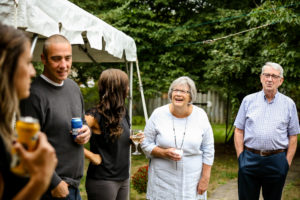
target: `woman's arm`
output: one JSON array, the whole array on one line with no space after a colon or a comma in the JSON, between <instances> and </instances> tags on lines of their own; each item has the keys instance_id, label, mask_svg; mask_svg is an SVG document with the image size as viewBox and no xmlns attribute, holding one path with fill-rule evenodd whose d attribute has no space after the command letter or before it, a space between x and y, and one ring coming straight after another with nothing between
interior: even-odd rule
<instances>
[{"instance_id":1,"label":"woman's arm","mask_svg":"<svg viewBox=\"0 0 300 200\"><path fill-rule=\"evenodd\" d=\"M181 156L175 152L175 148L167 148L165 149L157 146L152 150L151 154L152 156L157 157L170 159L175 161L179 161L181 158Z\"/></svg>"},{"instance_id":2,"label":"woman's arm","mask_svg":"<svg viewBox=\"0 0 300 200\"><path fill-rule=\"evenodd\" d=\"M148 121L144 130L144 137L145 137L142 143L141 142L141 147L145 154L148 158L155 157L163 158L172 160L177 161L181 159L181 156L177 153L175 152L175 148L163 148L159 146L156 144L157 128L158 124L155 119L158 118L160 119L158 120L162 120L160 116L154 111L154 113L153 113Z\"/></svg>"},{"instance_id":3,"label":"woman's arm","mask_svg":"<svg viewBox=\"0 0 300 200\"><path fill-rule=\"evenodd\" d=\"M46 189L44 185L43 177L39 177L35 176L31 178L30 178L29 182L26 185L13 199L14 200L30 199L35 200L36 198L36 200L40 199Z\"/></svg>"},{"instance_id":4,"label":"woman's arm","mask_svg":"<svg viewBox=\"0 0 300 200\"><path fill-rule=\"evenodd\" d=\"M85 119L88 125L91 129L93 133L91 134L101 134L100 127L97 121L93 116L89 115L85 115ZM93 164L97 165L101 164L102 160L101 156L92 152L85 148L84 149L84 154L86 158L90 160Z\"/></svg>"},{"instance_id":5,"label":"woman's arm","mask_svg":"<svg viewBox=\"0 0 300 200\"><path fill-rule=\"evenodd\" d=\"M213 131L208 119L207 115L205 113L205 119L206 119L203 123L206 121L207 125L205 130L204 131L203 138L200 149L203 152L202 157L202 168L201 177L198 183L197 191L199 194L203 194L208 188L209 180L210 180L211 170L212 164L213 166L214 154L215 150L214 149L214 142Z\"/></svg>"},{"instance_id":6,"label":"woman's arm","mask_svg":"<svg viewBox=\"0 0 300 200\"><path fill-rule=\"evenodd\" d=\"M93 134L101 134L100 126L99 125L97 121L93 116L89 115L85 115L85 119L87 123L87 124L91 129Z\"/></svg>"},{"instance_id":7,"label":"woman's arm","mask_svg":"<svg viewBox=\"0 0 300 200\"><path fill-rule=\"evenodd\" d=\"M95 165L100 165L102 161L102 159L100 155L98 154L93 153L87 149L85 148L84 147L84 152L85 158L89 159L90 161L91 162Z\"/></svg>"},{"instance_id":8,"label":"woman's arm","mask_svg":"<svg viewBox=\"0 0 300 200\"><path fill-rule=\"evenodd\" d=\"M4 183L1 171L0 174L0 199L2 199L4 187Z\"/></svg>"},{"instance_id":9,"label":"woman's arm","mask_svg":"<svg viewBox=\"0 0 300 200\"><path fill-rule=\"evenodd\" d=\"M21 157L24 165L28 170L30 175L30 179L28 183L15 195L13 199L16 200L27 199L36 200L40 199L43 194L47 189L50 183L52 175L57 163L57 160L54 148L47 142L47 137L43 134L39 134L39 138L38 145L35 151L31 152L26 151L20 143L15 143L14 147ZM5 183L2 175L0 172L0 200L3 196Z\"/></svg>"},{"instance_id":10,"label":"woman's arm","mask_svg":"<svg viewBox=\"0 0 300 200\"><path fill-rule=\"evenodd\" d=\"M202 170L202 174L198 184L197 190L198 194L202 194L208 189L209 179L210 181L211 170L211 166L203 163Z\"/></svg>"},{"instance_id":11,"label":"woman's arm","mask_svg":"<svg viewBox=\"0 0 300 200\"><path fill-rule=\"evenodd\" d=\"M31 199L35 200L36 199L40 199L43 193L40 192L43 191L43 183L42 179L38 180L40 179L31 178L30 180L24 188L13 198L14 200L23 199ZM0 199L4 198L3 197L5 183L4 182L2 174L0 172ZM33 191L35 192L32 192Z\"/></svg>"}]
</instances>

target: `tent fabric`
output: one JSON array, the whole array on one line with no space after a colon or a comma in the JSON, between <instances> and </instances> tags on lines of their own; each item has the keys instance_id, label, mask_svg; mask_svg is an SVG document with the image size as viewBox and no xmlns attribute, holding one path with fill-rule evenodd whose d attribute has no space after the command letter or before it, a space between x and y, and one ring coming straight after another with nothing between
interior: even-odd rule
<instances>
[{"instance_id":1,"label":"tent fabric","mask_svg":"<svg viewBox=\"0 0 300 200\"><path fill-rule=\"evenodd\" d=\"M45 38L55 34L62 34L69 40L72 45L80 45L87 50L96 61L103 62L120 62L125 61L125 56L127 61L137 61L136 46L135 42L132 38L103 21L87 12L74 4L66 0L0 0L0 21L7 24L23 29L28 32L36 34ZM86 55L77 60L80 61L85 62L92 62ZM74 47L73 49L74 55L80 55L80 53L74 53ZM77 51L81 51L79 47Z\"/></svg>"}]
</instances>

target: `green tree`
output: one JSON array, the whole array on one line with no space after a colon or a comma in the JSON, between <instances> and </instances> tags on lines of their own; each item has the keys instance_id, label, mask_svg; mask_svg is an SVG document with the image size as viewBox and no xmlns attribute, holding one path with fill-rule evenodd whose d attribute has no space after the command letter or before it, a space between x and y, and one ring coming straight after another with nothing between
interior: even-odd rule
<instances>
[{"instance_id":1,"label":"green tree","mask_svg":"<svg viewBox=\"0 0 300 200\"><path fill-rule=\"evenodd\" d=\"M259 79L260 69L265 62L272 61L281 64L285 70L285 81L279 90L294 99L299 110L300 106L300 86L299 81L300 69L297 65L300 58L300 44L299 40L300 28L300 3L295 0L282 0L268 1L249 0L245 1L233 0L220 1L216 0L129 0L83 1L73 0L73 2L134 38L137 45L138 55L145 94L149 96L166 91L172 80L183 75L187 75L194 79L199 89L203 91L210 89L219 91L228 101L228 105L231 104L234 118L242 98L247 94L260 90L261 86ZM120 67L125 69L124 65L100 64L87 67L81 65L77 66L80 75L79 79L84 82L89 76L99 75L102 69L109 66ZM228 139L232 132L228 125ZM228 119L229 126L233 119Z\"/></svg>"},{"instance_id":2,"label":"green tree","mask_svg":"<svg viewBox=\"0 0 300 200\"><path fill-rule=\"evenodd\" d=\"M258 27L262 25L270 25L263 28L259 28L241 35L229 38L222 41L214 42L209 50L209 58L206 62L206 70L205 77L209 85L214 86L223 86L219 89L224 91L224 95L228 96L233 106L235 114L241 101L244 96L250 93L260 90L261 86L259 79L260 70L263 64L268 61L276 62L282 65L285 70L285 82L279 90L292 97L300 107L299 96L299 86L300 68L296 66L299 61L299 49L300 17L296 14L299 9L294 7L300 5L292 2L273 2L267 1L260 6L252 10L250 15L247 16L245 23L238 23L245 29L249 29L254 27ZM230 23L224 23L220 30L223 30L220 36L227 35L226 30L232 28Z\"/></svg>"}]
</instances>

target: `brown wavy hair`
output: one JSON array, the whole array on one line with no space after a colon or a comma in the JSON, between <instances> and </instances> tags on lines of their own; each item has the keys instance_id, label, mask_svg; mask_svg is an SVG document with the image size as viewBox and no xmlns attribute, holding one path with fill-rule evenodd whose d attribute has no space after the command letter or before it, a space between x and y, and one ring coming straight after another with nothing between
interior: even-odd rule
<instances>
[{"instance_id":1,"label":"brown wavy hair","mask_svg":"<svg viewBox=\"0 0 300 200\"><path fill-rule=\"evenodd\" d=\"M98 83L99 103L97 107L100 114L104 117L105 125L105 129L109 131L110 136L113 140L121 135L124 129L121 126L121 122L126 113L125 100L127 96L128 90L128 77L126 73L121 70L117 69L112 69L112 68L103 71L100 76Z\"/></svg>"},{"instance_id":2,"label":"brown wavy hair","mask_svg":"<svg viewBox=\"0 0 300 200\"><path fill-rule=\"evenodd\" d=\"M4 25L0 23L0 135L2 138L7 149L10 150L14 131L12 122L14 121L14 117L19 117L19 101L16 89L14 83L14 78L17 68L20 55L24 52L26 42L30 42L28 38L22 30L18 30L11 26Z\"/></svg>"}]
</instances>

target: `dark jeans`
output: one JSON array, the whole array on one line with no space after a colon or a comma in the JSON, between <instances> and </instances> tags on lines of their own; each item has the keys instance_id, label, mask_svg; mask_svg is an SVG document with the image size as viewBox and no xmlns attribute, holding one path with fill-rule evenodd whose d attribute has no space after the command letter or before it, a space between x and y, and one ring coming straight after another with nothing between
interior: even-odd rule
<instances>
[{"instance_id":1,"label":"dark jeans","mask_svg":"<svg viewBox=\"0 0 300 200\"><path fill-rule=\"evenodd\" d=\"M238 159L239 164L238 181L238 188L239 200L258 200L260 193L260 188L262 188L262 193L265 200L280 200L281 198L282 192L286 177L289 167L288 163L286 159L286 152L279 153L269 156L264 157L246 150L244 150L240 155Z\"/></svg>"},{"instance_id":2,"label":"dark jeans","mask_svg":"<svg viewBox=\"0 0 300 200\"><path fill-rule=\"evenodd\" d=\"M81 200L80 192L78 188L75 188L71 186L69 188L69 195L65 198L55 198L51 196L51 192L49 191L45 194L44 195L41 199L44 200Z\"/></svg>"}]
</instances>

